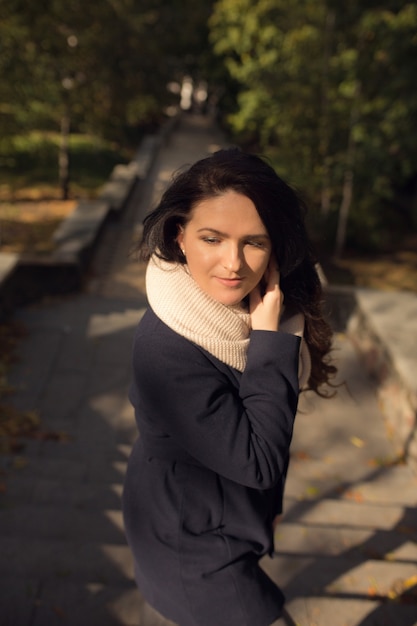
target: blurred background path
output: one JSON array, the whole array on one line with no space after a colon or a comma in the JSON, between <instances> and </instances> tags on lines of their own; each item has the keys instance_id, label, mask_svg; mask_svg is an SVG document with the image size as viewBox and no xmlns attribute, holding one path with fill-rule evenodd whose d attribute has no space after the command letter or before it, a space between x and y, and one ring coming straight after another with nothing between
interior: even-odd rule
<instances>
[{"instance_id":1,"label":"blurred background path","mask_svg":"<svg viewBox=\"0 0 417 626\"><path fill-rule=\"evenodd\" d=\"M0 626L169 626L143 600L134 586L131 557L124 540L120 500L127 457L137 433L127 395L130 378L130 357L133 332L146 304L142 265L130 254L144 216L159 196L175 171L225 144L223 137L208 117L187 115L160 151L147 180L139 183L120 222L108 226L92 264L90 277L82 293L43 302L20 310L17 316L29 331L21 347L21 360L12 371L16 408L40 412L45 438L29 442L18 457L2 457L8 487L0 501ZM276 555L264 561L265 569L283 587L288 599L288 609L298 626L417 626L417 483L409 467L395 462L395 451L376 400L375 389L345 332L335 337L335 357L340 370L340 380L346 383L332 400L321 400L307 393L302 399L296 426L283 521L276 530Z\"/></svg>"}]
</instances>

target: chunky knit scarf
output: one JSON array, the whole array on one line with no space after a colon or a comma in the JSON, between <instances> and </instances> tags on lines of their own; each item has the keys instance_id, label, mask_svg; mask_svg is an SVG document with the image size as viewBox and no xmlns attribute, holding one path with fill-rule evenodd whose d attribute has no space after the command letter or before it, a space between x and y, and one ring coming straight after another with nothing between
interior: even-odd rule
<instances>
[{"instance_id":1,"label":"chunky knit scarf","mask_svg":"<svg viewBox=\"0 0 417 626\"><path fill-rule=\"evenodd\" d=\"M221 361L241 372L245 369L247 352L251 328L249 313L239 306L226 306L217 301L201 290L190 274L187 265L175 263L169 263L153 256L149 262L146 274L146 288L149 305L158 317L175 332L203 348ZM304 327L303 315L286 316L284 311L280 324L280 331L302 336ZM299 370L300 388L307 382L310 372L310 356L304 339L300 352L300 366Z\"/></svg>"}]
</instances>

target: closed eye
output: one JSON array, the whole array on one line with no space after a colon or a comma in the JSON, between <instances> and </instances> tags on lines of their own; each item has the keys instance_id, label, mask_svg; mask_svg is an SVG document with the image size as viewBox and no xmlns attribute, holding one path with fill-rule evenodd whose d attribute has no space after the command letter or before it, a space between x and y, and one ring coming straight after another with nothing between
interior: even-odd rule
<instances>
[{"instance_id":1,"label":"closed eye","mask_svg":"<svg viewBox=\"0 0 417 626\"><path fill-rule=\"evenodd\" d=\"M264 249L266 246L266 242L262 241L254 240L248 240L246 243L256 248Z\"/></svg>"},{"instance_id":2,"label":"closed eye","mask_svg":"<svg viewBox=\"0 0 417 626\"><path fill-rule=\"evenodd\" d=\"M207 243L210 244L215 244L220 242L220 239L216 237L203 237L202 240Z\"/></svg>"}]
</instances>

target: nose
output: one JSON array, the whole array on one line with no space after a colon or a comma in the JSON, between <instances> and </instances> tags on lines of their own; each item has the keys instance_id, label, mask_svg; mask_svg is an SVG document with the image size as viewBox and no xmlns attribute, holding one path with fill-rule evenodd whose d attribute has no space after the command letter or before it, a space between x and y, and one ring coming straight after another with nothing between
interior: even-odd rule
<instances>
[{"instance_id":1,"label":"nose","mask_svg":"<svg viewBox=\"0 0 417 626\"><path fill-rule=\"evenodd\" d=\"M243 262L242 255L243 253L239 245L231 242L224 248L222 261L224 268L231 272L237 272L241 269Z\"/></svg>"}]
</instances>

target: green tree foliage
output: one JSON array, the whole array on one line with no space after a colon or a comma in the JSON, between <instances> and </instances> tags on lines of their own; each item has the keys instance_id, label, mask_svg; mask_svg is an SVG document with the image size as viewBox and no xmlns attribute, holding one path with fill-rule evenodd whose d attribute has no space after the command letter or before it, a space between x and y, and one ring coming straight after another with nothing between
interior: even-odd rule
<instances>
[{"instance_id":1,"label":"green tree foliage","mask_svg":"<svg viewBox=\"0 0 417 626\"><path fill-rule=\"evenodd\" d=\"M174 96L167 91L167 83L181 79L187 72L196 75L207 65L209 54L207 22L212 3L207 0L96 0L38 0L32 3L21 0L0 0L0 73L2 77L0 88L0 138L3 144L8 137L34 130L61 131L62 138L59 162L60 179L64 197L68 195L69 172L69 132L91 133L105 139L136 142L143 129L161 123L164 111Z\"/></svg>"},{"instance_id":2,"label":"green tree foliage","mask_svg":"<svg viewBox=\"0 0 417 626\"><path fill-rule=\"evenodd\" d=\"M308 194L328 222L335 223L339 214L338 251L343 249L346 237L365 246L384 244L383 231L391 235L402 214L412 224L413 212L410 205L403 213L394 209L393 194L416 175L417 144L414 140L417 128L417 89L413 78L417 49L417 4L390 0L380 3L373 0L352 0L341 4L331 0L296 0L290 3L279 0L217 0L210 22L212 43L238 85L237 108L229 117L230 126L239 140L268 154L285 177Z\"/></svg>"},{"instance_id":3,"label":"green tree foliage","mask_svg":"<svg viewBox=\"0 0 417 626\"><path fill-rule=\"evenodd\" d=\"M121 130L158 121L171 96L166 89L167 83L199 67L207 56L207 21L211 5L209 1L175 0L97 0L39 0L35 2L20 0L0 0L0 70L2 77L0 92L0 120L2 135L14 132L16 128L57 127L66 108L70 107L72 123L76 129L98 132L108 137L121 138Z\"/></svg>"}]
</instances>

